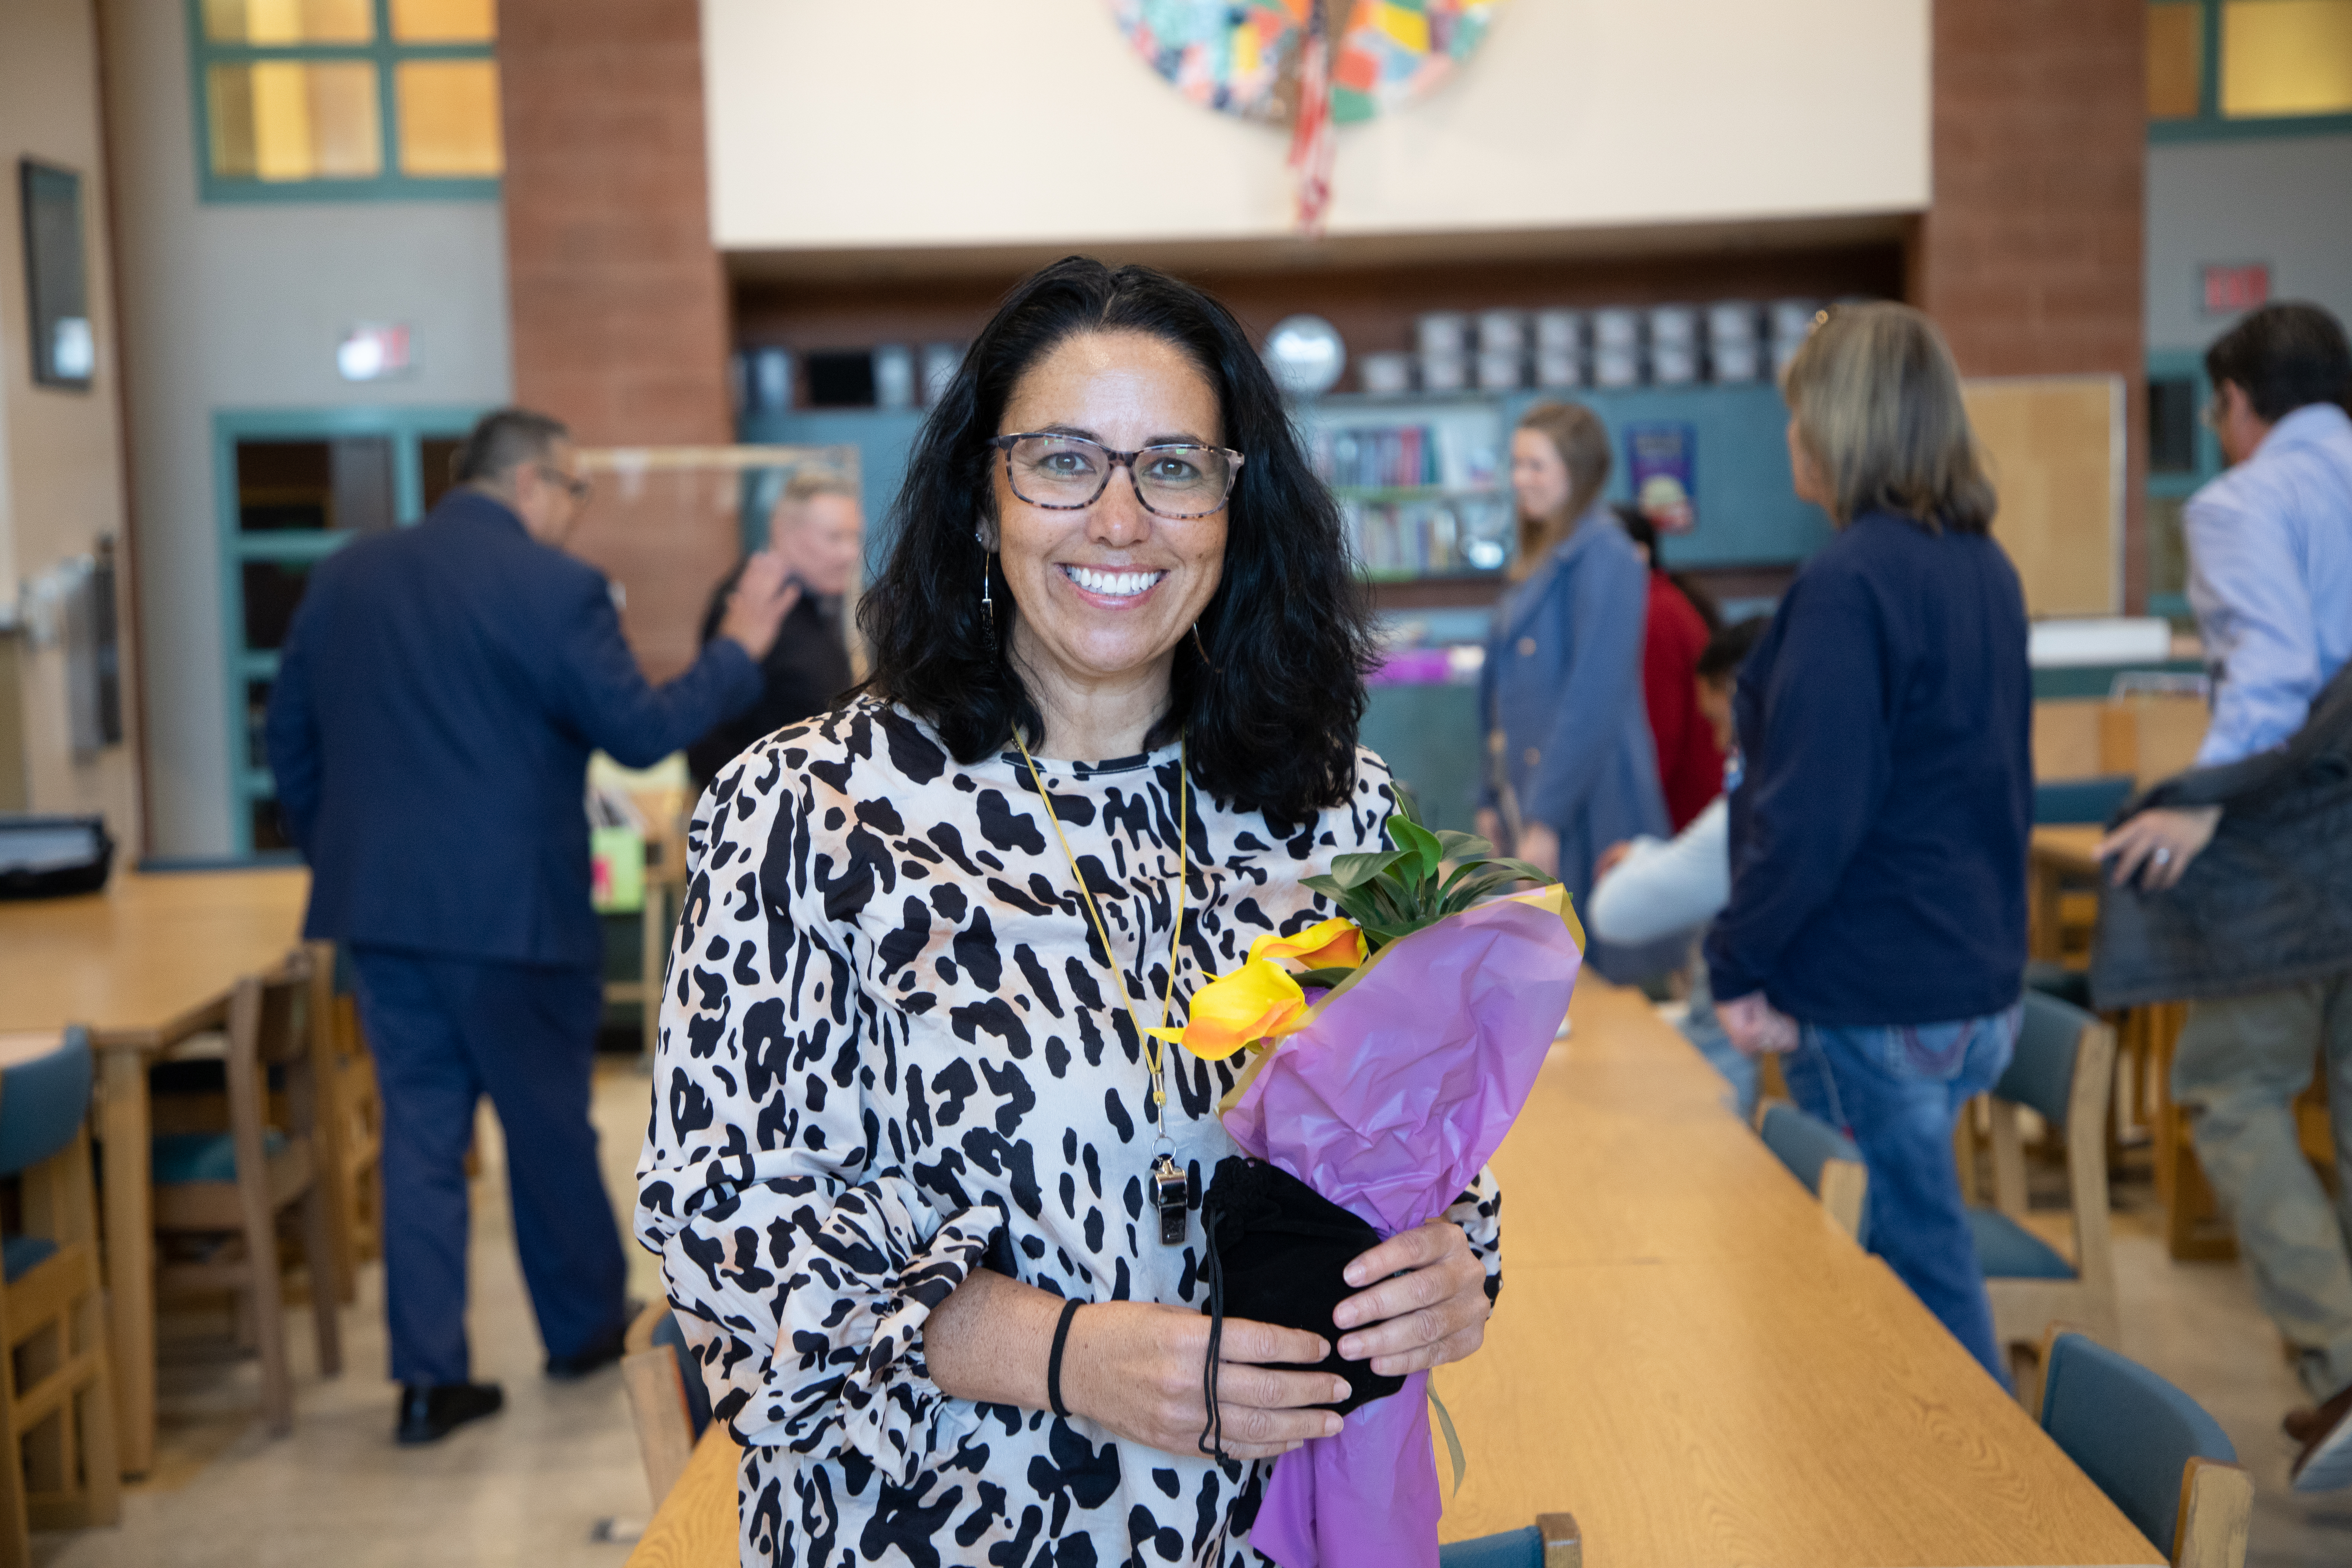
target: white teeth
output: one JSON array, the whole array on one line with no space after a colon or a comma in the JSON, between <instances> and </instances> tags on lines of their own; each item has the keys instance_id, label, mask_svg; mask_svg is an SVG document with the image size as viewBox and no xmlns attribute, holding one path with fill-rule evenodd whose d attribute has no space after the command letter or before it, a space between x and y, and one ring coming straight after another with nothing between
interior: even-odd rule
<instances>
[{"instance_id":1,"label":"white teeth","mask_svg":"<svg viewBox=\"0 0 2352 1568\"><path fill-rule=\"evenodd\" d=\"M1165 573L1156 572L1108 572L1072 565L1064 565L1062 569L1071 581L1087 592L1106 596L1121 597L1138 595L1154 585Z\"/></svg>"}]
</instances>

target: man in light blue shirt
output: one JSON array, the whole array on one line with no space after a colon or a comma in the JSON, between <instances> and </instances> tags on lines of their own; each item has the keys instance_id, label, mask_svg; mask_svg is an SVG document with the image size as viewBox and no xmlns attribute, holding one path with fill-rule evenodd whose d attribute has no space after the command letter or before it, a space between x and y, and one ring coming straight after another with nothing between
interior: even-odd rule
<instances>
[{"instance_id":1,"label":"man in light blue shirt","mask_svg":"<svg viewBox=\"0 0 2352 1568\"><path fill-rule=\"evenodd\" d=\"M2342 324L2316 306L2279 303L2251 313L2207 352L2214 398L2208 416L2233 468L2196 493L2186 511L2190 595L2214 678L2213 717L2197 759L2200 767L2233 763L2281 745L2305 724L2314 696L2352 657L2352 356ZM2194 1141L2206 1173L2231 1217L2262 1302L2298 1355L2300 1373L2318 1407L2289 1415L2286 1429L2305 1446L2294 1469L2299 1491L2352 1485L2352 952L2338 973L2311 984L2192 1003L2175 1056L2173 1096L2195 1111ZM2221 807L2147 810L2124 824L2102 847L2117 882L2168 889L2213 836ZM2300 1151L2293 1102L2323 1052L2337 1141L2339 1182L2336 1210Z\"/></svg>"}]
</instances>

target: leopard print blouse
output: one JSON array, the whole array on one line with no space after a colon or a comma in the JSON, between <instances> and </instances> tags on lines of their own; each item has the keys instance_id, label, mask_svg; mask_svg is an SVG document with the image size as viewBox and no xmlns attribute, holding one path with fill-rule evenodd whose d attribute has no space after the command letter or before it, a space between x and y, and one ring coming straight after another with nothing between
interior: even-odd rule
<instances>
[{"instance_id":1,"label":"leopard print blouse","mask_svg":"<svg viewBox=\"0 0 2352 1568\"><path fill-rule=\"evenodd\" d=\"M738 1500L745 1564L1044 1565L1185 1563L1225 1568L1264 1563L1246 1542L1266 1466L1126 1447L1087 1419L948 1397L927 1374L923 1320L972 1268L987 1267L1064 1297L1202 1304L1197 1213L1182 1247L1162 1246L1145 1182L1158 1142L1144 1054L1033 783L1017 755L959 766L931 730L898 710L863 700L758 743L715 780L691 823L689 886L660 1012L655 1110L638 1172L637 1236L663 1258L669 1293L720 1419L744 1448ZM1294 932L1332 912L1299 882L1339 853L1378 847L1391 801L1385 764L1361 751L1353 797L1287 839L1195 792L1175 1005L1265 931ZM1157 1024L1175 915L1178 751L1174 748L1107 763L1038 762L1139 1014ZM1194 1194L1233 1143L1213 1114L1236 1068L1170 1050L1168 1132ZM1499 1196L1485 1175L1452 1211L1499 1283Z\"/></svg>"}]
</instances>

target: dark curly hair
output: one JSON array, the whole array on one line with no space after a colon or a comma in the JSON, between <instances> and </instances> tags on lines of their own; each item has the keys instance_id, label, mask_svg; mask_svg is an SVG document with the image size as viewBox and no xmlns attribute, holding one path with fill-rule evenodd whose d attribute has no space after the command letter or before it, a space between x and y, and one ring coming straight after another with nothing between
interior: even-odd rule
<instances>
[{"instance_id":1,"label":"dark curly hair","mask_svg":"<svg viewBox=\"0 0 2352 1568\"><path fill-rule=\"evenodd\" d=\"M1348 798L1355 781L1355 744L1374 649L1368 614L1352 579L1338 505L1310 469L1276 388L1236 318L1207 294L1160 271L1072 256L1016 284L975 341L919 435L891 518L890 556L858 611L872 661L866 691L901 705L936 728L958 760L969 763L1009 745L1015 726L1034 743L1043 739L1043 718L1008 657L1016 608L1003 574L974 533L993 521L992 438L1020 378L1071 336L1090 331L1139 332L1170 344L1199 368L1218 396L1226 444L1246 455L1229 502L1222 582L1198 620L1200 647L1188 636L1175 655L1169 707L1146 737L1150 748L1185 734L1193 783L1232 810L1260 812L1282 837ZM992 637L981 606L983 571L991 571L997 626Z\"/></svg>"}]
</instances>

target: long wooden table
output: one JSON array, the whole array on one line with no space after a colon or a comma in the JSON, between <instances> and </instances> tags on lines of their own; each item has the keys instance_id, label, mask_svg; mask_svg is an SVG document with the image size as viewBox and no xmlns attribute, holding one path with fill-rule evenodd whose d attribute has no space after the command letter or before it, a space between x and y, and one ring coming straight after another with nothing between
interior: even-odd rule
<instances>
[{"instance_id":1,"label":"long wooden table","mask_svg":"<svg viewBox=\"0 0 2352 1568\"><path fill-rule=\"evenodd\" d=\"M238 976L268 968L297 943L309 879L299 868L115 875L103 893L61 900L0 904L0 1034L51 1033L76 1022L89 1026L98 1057L96 1124L104 1166L104 1221L114 1379L121 1412L119 1443L124 1472L142 1475L152 1466L155 1441L155 1322L147 1066L192 1035L225 1026L228 996Z\"/></svg>"},{"instance_id":2,"label":"long wooden table","mask_svg":"<svg viewBox=\"0 0 2352 1568\"><path fill-rule=\"evenodd\" d=\"M1526 1112L1495 1163L1505 1194L1506 1285L1482 1352L1437 1374L1468 1454L1467 1479L1447 1504L1440 1535L1449 1542L1525 1526L1544 1511L1575 1514L1588 1568L1683 1568L1758 1563L1822 1568L2160 1563L2164 1560L1878 1261L1857 1249L1724 1104L1724 1085L1639 996L1588 976ZM714 1426L630 1559L631 1568L725 1568L736 1561L735 1449Z\"/></svg>"}]
</instances>

